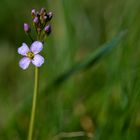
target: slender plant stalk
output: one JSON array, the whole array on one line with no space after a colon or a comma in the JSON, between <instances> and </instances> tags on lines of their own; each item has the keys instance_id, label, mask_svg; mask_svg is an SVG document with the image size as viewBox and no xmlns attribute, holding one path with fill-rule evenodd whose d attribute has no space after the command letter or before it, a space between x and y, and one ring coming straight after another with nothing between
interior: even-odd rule
<instances>
[{"instance_id":1,"label":"slender plant stalk","mask_svg":"<svg viewBox=\"0 0 140 140\"><path fill-rule=\"evenodd\" d=\"M28 33L28 35L31 41L33 42L34 41L30 33Z\"/></svg>"},{"instance_id":2,"label":"slender plant stalk","mask_svg":"<svg viewBox=\"0 0 140 140\"><path fill-rule=\"evenodd\" d=\"M32 140L33 135L34 123L35 118L36 106L37 96L39 88L39 68L35 67L35 76L34 91L33 97L32 108L31 115L29 128L28 139L28 140Z\"/></svg>"},{"instance_id":3,"label":"slender plant stalk","mask_svg":"<svg viewBox=\"0 0 140 140\"><path fill-rule=\"evenodd\" d=\"M28 23L24 23L24 24L23 28L26 34L30 39L33 45L33 43L34 43L33 47L32 44L29 50L25 53L27 54L26 58L33 60L35 55L37 55L43 48L44 41L47 36L51 33L51 25L48 25L48 21L49 23L52 18L53 14L52 12L45 12L47 11L43 8L41 8L40 12L35 9L32 9L31 13L33 24L37 34L36 36L36 40L33 39L30 33L31 31L30 25ZM39 67L44 63L44 59L41 55L42 59L36 58L37 59L35 60L39 62L33 65L37 66L38 67L35 67L35 71L35 76L34 91L32 105L32 107L30 121L28 135L28 139L26 140L33 140L34 124L35 120L36 108L37 97L39 89ZM25 60L22 60L19 65L23 70L27 69L29 65ZM25 48L27 48L27 46L25 46L25 42L19 49L18 47L18 53L22 55L25 51ZM35 48L33 49L31 49L31 47ZM37 54L35 53L36 51L37 53ZM22 62L24 61L24 63Z\"/></svg>"}]
</instances>

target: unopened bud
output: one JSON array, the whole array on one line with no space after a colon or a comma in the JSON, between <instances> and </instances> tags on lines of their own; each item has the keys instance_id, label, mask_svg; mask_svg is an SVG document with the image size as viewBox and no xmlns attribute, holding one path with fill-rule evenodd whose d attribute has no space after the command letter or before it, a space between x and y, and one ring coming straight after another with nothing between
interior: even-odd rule
<instances>
[{"instance_id":1,"label":"unopened bud","mask_svg":"<svg viewBox=\"0 0 140 140\"><path fill-rule=\"evenodd\" d=\"M42 18L44 22L46 22L48 17L47 16L43 16L43 18Z\"/></svg>"},{"instance_id":2,"label":"unopened bud","mask_svg":"<svg viewBox=\"0 0 140 140\"><path fill-rule=\"evenodd\" d=\"M51 20L53 16L53 13L52 12L48 12L47 14L48 20Z\"/></svg>"},{"instance_id":3,"label":"unopened bud","mask_svg":"<svg viewBox=\"0 0 140 140\"><path fill-rule=\"evenodd\" d=\"M33 21L36 25L39 21L38 17L35 17L33 20Z\"/></svg>"},{"instance_id":4,"label":"unopened bud","mask_svg":"<svg viewBox=\"0 0 140 140\"><path fill-rule=\"evenodd\" d=\"M40 14L37 10L36 15L39 19L40 15Z\"/></svg>"},{"instance_id":5,"label":"unopened bud","mask_svg":"<svg viewBox=\"0 0 140 140\"><path fill-rule=\"evenodd\" d=\"M44 30L45 30L45 32L48 36L51 32L51 25L47 25Z\"/></svg>"},{"instance_id":6,"label":"unopened bud","mask_svg":"<svg viewBox=\"0 0 140 140\"><path fill-rule=\"evenodd\" d=\"M28 33L30 30L30 28L29 24L25 23L24 24L24 31Z\"/></svg>"},{"instance_id":7,"label":"unopened bud","mask_svg":"<svg viewBox=\"0 0 140 140\"><path fill-rule=\"evenodd\" d=\"M31 14L33 18L36 16L36 10L34 9L32 9Z\"/></svg>"},{"instance_id":8,"label":"unopened bud","mask_svg":"<svg viewBox=\"0 0 140 140\"><path fill-rule=\"evenodd\" d=\"M46 13L46 12L45 8L41 8L40 13L40 15L45 15Z\"/></svg>"}]
</instances>

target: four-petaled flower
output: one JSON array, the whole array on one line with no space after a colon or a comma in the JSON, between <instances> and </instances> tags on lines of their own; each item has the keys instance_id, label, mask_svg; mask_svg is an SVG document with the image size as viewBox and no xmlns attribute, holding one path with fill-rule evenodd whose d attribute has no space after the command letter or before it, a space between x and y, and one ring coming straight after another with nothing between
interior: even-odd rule
<instances>
[{"instance_id":1,"label":"four-petaled flower","mask_svg":"<svg viewBox=\"0 0 140 140\"><path fill-rule=\"evenodd\" d=\"M23 43L22 46L18 48L18 53L22 55L23 56L25 56L19 61L19 65L23 70L27 69L31 61L36 67L40 67L44 62L44 58L40 55L38 53L43 49L43 45L42 42L38 41L36 41L32 43L30 48L25 44L27 43Z\"/></svg>"}]
</instances>

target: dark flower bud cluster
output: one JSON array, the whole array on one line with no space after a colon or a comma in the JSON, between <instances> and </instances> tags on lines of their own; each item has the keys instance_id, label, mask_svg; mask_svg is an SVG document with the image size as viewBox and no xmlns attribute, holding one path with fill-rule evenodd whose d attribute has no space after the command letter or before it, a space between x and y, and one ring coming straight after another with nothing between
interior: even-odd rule
<instances>
[{"instance_id":1,"label":"dark flower bud cluster","mask_svg":"<svg viewBox=\"0 0 140 140\"><path fill-rule=\"evenodd\" d=\"M35 25L38 32L42 32L40 31L45 30L45 26L51 26L46 24L52 19L52 12L45 12L47 11L43 8L41 8L40 12L39 12L34 9L31 11L32 19L33 17L33 22ZM49 32L50 34L50 31ZM48 33L47 34L48 36Z\"/></svg>"},{"instance_id":2,"label":"dark flower bud cluster","mask_svg":"<svg viewBox=\"0 0 140 140\"><path fill-rule=\"evenodd\" d=\"M52 25L48 24L52 18L53 17L53 13L51 12L47 12L46 9L42 8L41 9L40 11L36 11L36 9L32 9L31 13L33 24L39 37L40 38L38 39L43 41L46 35L48 36L51 32L51 26ZM24 23L24 24L24 30L29 36L30 30L31 32L30 25L26 23ZM30 37L31 39L31 36Z\"/></svg>"}]
</instances>

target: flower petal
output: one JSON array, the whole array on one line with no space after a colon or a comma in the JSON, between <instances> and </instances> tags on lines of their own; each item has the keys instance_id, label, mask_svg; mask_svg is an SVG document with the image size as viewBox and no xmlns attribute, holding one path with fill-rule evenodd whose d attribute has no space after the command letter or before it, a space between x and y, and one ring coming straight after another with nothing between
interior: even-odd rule
<instances>
[{"instance_id":1,"label":"flower petal","mask_svg":"<svg viewBox=\"0 0 140 140\"><path fill-rule=\"evenodd\" d=\"M27 69L31 61L28 57L24 57L19 61L19 65L23 70Z\"/></svg>"},{"instance_id":2,"label":"flower petal","mask_svg":"<svg viewBox=\"0 0 140 140\"><path fill-rule=\"evenodd\" d=\"M36 41L32 43L30 50L35 54L39 53L43 48L43 46L42 42L38 41Z\"/></svg>"},{"instance_id":3,"label":"flower petal","mask_svg":"<svg viewBox=\"0 0 140 140\"><path fill-rule=\"evenodd\" d=\"M44 62L44 59L41 55L37 54L36 54L32 60L32 62L36 67L40 67Z\"/></svg>"},{"instance_id":4,"label":"flower petal","mask_svg":"<svg viewBox=\"0 0 140 140\"><path fill-rule=\"evenodd\" d=\"M22 43L22 46L18 48L18 53L24 56L26 56L26 53L29 52L29 49L27 45L25 44L27 43Z\"/></svg>"}]
</instances>

